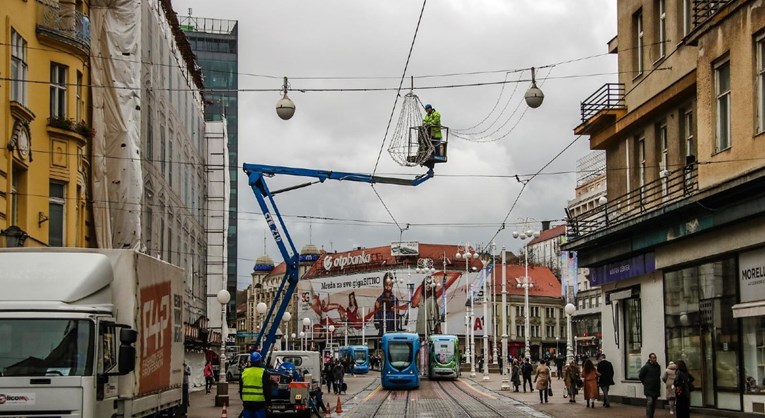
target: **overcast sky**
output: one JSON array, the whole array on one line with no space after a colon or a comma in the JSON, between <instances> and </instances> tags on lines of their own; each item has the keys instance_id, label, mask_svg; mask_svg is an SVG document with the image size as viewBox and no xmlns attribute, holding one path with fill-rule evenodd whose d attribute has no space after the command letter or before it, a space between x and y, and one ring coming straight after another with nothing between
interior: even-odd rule
<instances>
[{"instance_id":1,"label":"overcast sky","mask_svg":"<svg viewBox=\"0 0 765 418\"><path fill-rule=\"evenodd\" d=\"M298 250L310 242L325 250L347 251L358 246L373 247L401 240L444 244L489 243L507 217L507 228L494 237L497 246L517 250L522 244L511 235L521 219L563 221L566 202L574 197L576 160L589 153L588 137L578 138L572 133L580 120L580 102L605 83L617 81L616 56L607 54L607 42L616 35L616 2L612 0L433 0L426 3L399 100L395 98L423 4L417 0L217 0L172 0L178 14L214 18L239 20L239 84L241 89L280 89L283 76L289 76L291 89L361 89L390 88L395 90L354 92L289 92L298 109L290 121L283 121L274 113L280 92L239 92L239 165L245 162L364 173L373 172L382 143L386 141L376 174L411 178L427 169L398 166L386 151L400 116L402 102L414 76L414 92L423 103L431 103L441 113L442 124L456 130L469 130L492 141L478 142L449 137L448 163L437 165L434 178L417 187L376 185L379 199L370 185L361 183L328 182L278 195L276 201ZM282 260L270 235L264 240L267 228L244 174L239 177L239 287L246 287L254 260L265 252L278 263ZM530 109L521 101L530 84L530 67L537 67L537 83L546 95L542 107ZM271 190L307 181L301 178L279 177L268 180ZM523 188L514 175L526 181L570 145L568 149ZM427 88L483 83L474 87ZM405 229L402 235L394 220Z\"/></svg>"}]
</instances>

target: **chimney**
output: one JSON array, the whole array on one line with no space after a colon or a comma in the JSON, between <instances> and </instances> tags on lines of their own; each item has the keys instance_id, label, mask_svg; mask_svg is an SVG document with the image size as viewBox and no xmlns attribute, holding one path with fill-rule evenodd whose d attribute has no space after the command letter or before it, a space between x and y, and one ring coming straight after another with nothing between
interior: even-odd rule
<instances>
[{"instance_id":1,"label":"chimney","mask_svg":"<svg viewBox=\"0 0 765 418\"><path fill-rule=\"evenodd\" d=\"M544 231L550 229L550 227L551 221L548 220L540 222L542 223L542 231Z\"/></svg>"}]
</instances>

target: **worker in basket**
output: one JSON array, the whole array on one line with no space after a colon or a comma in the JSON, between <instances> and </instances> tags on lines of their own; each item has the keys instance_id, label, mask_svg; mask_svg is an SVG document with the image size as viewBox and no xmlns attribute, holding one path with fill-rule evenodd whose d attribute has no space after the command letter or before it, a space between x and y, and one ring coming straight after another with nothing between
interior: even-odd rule
<instances>
[{"instance_id":1,"label":"worker in basket","mask_svg":"<svg viewBox=\"0 0 765 418\"><path fill-rule=\"evenodd\" d=\"M442 141L441 120L441 115L431 104L427 104L424 106L426 113L423 119L423 127L424 133L428 140L430 140L434 147L434 154L423 164L430 169L433 169L435 162L434 157L445 157Z\"/></svg>"}]
</instances>

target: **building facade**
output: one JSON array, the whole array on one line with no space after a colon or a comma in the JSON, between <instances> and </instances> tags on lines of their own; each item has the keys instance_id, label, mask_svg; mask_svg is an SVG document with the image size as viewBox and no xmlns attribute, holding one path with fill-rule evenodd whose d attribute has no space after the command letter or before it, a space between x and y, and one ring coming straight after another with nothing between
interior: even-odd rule
<instances>
[{"instance_id":1,"label":"building facade","mask_svg":"<svg viewBox=\"0 0 765 418\"><path fill-rule=\"evenodd\" d=\"M90 198L90 147L93 134L90 112L90 23L88 2L47 0L33 1L12 0L4 4L0 36L3 44L8 46L0 56L0 67L8 81L4 82L0 99L0 129L3 145L0 154L0 231L0 246L55 246L94 247L91 210L87 202Z\"/></svg>"},{"instance_id":2,"label":"building facade","mask_svg":"<svg viewBox=\"0 0 765 418\"><path fill-rule=\"evenodd\" d=\"M227 235L227 288L232 296L229 306L229 322L233 323L236 303L238 246L237 241L238 211L238 180L241 174L238 158L238 22L234 20L227 20L186 16L179 16L181 28L184 32L202 72L205 88L205 121L220 121L224 119L227 123L229 185Z\"/></svg>"},{"instance_id":3,"label":"building facade","mask_svg":"<svg viewBox=\"0 0 765 418\"><path fill-rule=\"evenodd\" d=\"M765 213L760 190L765 181L763 111L765 11L757 1L707 1L635 0L618 3L618 35L608 45L618 57L620 84L603 86L601 100L591 96L582 104L582 123L575 132L590 135L590 148L606 150L608 171L607 203L569 219L570 240L566 248L578 251L580 265L589 268L591 282L602 287L605 296L602 311L604 335L603 348L616 369L614 394L628 398L643 398L637 374L651 352L657 353L662 368L669 362L683 360L696 380L691 406L749 413L765 413L764 373L762 352L765 281L761 279L765 257Z\"/></svg>"}]
</instances>

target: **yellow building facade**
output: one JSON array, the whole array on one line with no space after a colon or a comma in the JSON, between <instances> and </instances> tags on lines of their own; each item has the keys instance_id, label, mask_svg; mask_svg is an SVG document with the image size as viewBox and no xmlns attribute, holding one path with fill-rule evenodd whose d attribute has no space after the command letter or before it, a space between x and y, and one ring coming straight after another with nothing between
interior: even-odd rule
<instances>
[{"instance_id":1,"label":"yellow building facade","mask_svg":"<svg viewBox=\"0 0 765 418\"><path fill-rule=\"evenodd\" d=\"M92 135L90 111L90 23L87 3L81 0L6 0L0 14L2 18L0 37L0 136L0 228L0 246L56 246L93 247L91 212L88 206L89 184L89 148Z\"/></svg>"}]
</instances>

